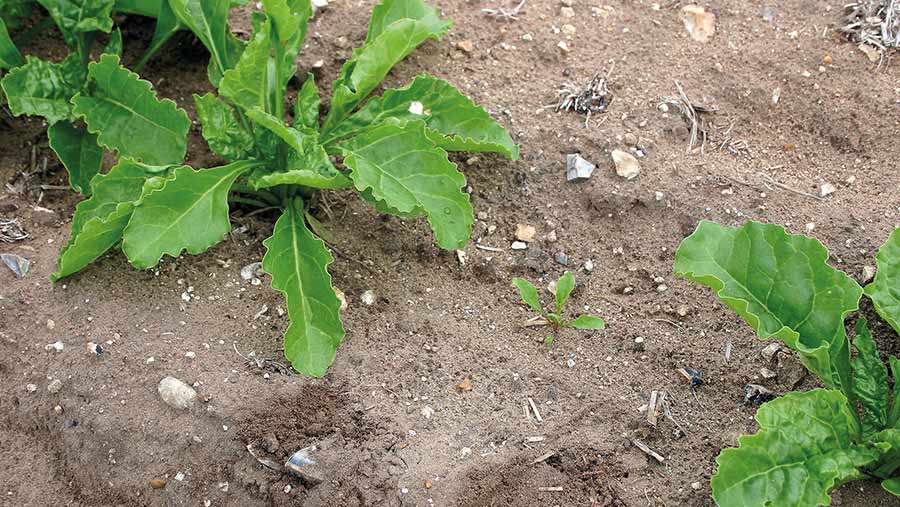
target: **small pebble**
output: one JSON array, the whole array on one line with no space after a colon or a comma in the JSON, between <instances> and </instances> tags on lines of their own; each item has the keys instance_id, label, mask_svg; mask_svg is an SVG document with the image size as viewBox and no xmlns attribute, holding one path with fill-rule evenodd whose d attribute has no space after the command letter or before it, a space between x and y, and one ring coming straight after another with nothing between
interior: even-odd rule
<instances>
[{"instance_id":1,"label":"small pebble","mask_svg":"<svg viewBox=\"0 0 900 507\"><path fill-rule=\"evenodd\" d=\"M60 352L64 350L64 343L61 341L57 341L52 343L45 345L44 349L47 351L53 351Z\"/></svg>"},{"instance_id":2,"label":"small pebble","mask_svg":"<svg viewBox=\"0 0 900 507\"><path fill-rule=\"evenodd\" d=\"M366 290L361 297L361 301L367 306L372 306L377 300L375 292L372 290Z\"/></svg>"},{"instance_id":3,"label":"small pebble","mask_svg":"<svg viewBox=\"0 0 900 507\"><path fill-rule=\"evenodd\" d=\"M197 394L193 387L174 377L169 376L162 379L159 383L158 388L158 392L162 400L168 405L177 409L186 409L192 406L197 396Z\"/></svg>"},{"instance_id":4,"label":"small pebble","mask_svg":"<svg viewBox=\"0 0 900 507\"><path fill-rule=\"evenodd\" d=\"M33 393L37 391L37 386L34 384L30 383L25 386L27 392Z\"/></svg>"},{"instance_id":5,"label":"small pebble","mask_svg":"<svg viewBox=\"0 0 900 507\"><path fill-rule=\"evenodd\" d=\"M59 393L63 386L62 381L58 379L54 379L48 384L47 389L48 393L54 394Z\"/></svg>"},{"instance_id":6,"label":"small pebble","mask_svg":"<svg viewBox=\"0 0 900 507\"><path fill-rule=\"evenodd\" d=\"M511 244L511 249L514 250L526 250L528 245L524 242L520 241L516 241Z\"/></svg>"}]
</instances>

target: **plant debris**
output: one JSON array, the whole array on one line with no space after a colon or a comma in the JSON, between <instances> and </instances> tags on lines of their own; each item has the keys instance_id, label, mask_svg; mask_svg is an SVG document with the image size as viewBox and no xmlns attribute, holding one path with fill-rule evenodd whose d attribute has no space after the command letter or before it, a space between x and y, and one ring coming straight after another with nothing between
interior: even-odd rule
<instances>
[{"instance_id":1,"label":"plant debris","mask_svg":"<svg viewBox=\"0 0 900 507\"><path fill-rule=\"evenodd\" d=\"M20 225L16 219L0 219L0 242L8 243L23 240L29 237L28 235Z\"/></svg>"},{"instance_id":2,"label":"plant debris","mask_svg":"<svg viewBox=\"0 0 900 507\"><path fill-rule=\"evenodd\" d=\"M777 396L774 392L763 386L755 384L747 384L744 388L744 403L746 404L761 405L776 398Z\"/></svg>"},{"instance_id":3,"label":"plant debris","mask_svg":"<svg viewBox=\"0 0 900 507\"><path fill-rule=\"evenodd\" d=\"M679 82L675 80L675 85L679 96L664 97L661 104L677 108L690 130L690 134L687 153L692 153L697 146L703 154L704 146L708 143L716 147L720 151L724 149L735 155L741 155L750 158L751 154L749 144L744 140L737 140L733 138L732 133L734 122L724 123L717 123L713 121L718 110L714 107L702 105L694 102L690 99Z\"/></svg>"},{"instance_id":4,"label":"plant debris","mask_svg":"<svg viewBox=\"0 0 900 507\"><path fill-rule=\"evenodd\" d=\"M522 0L517 6L510 10L508 10L501 8L496 9L484 8L481 12L485 15L508 21L513 21L517 20L520 13L526 2L526 0Z\"/></svg>"},{"instance_id":5,"label":"plant debris","mask_svg":"<svg viewBox=\"0 0 900 507\"><path fill-rule=\"evenodd\" d=\"M847 4L844 8L843 23L839 29L849 40L877 48L882 51L900 48L900 0L864 0Z\"/></svg>"},{"instance_id":6,"label":"plant debris","mask_svg":"<svg viewBox=\"0 0 900 507\"><path fill-rule=\"evenodd\" d=\"M566 82L558 91L560 97L555 111L573 111L583 114L604 113L613 100L608 88L608 74L602 77L598 71L587 84L580 88L572 82Z\"/></svg>"}]
</instances>

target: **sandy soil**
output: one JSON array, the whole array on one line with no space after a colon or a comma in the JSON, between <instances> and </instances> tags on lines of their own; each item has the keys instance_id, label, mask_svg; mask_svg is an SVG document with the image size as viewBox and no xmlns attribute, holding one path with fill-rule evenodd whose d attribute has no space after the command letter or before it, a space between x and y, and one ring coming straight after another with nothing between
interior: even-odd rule
<instances>
[{"instance_id":1,"label":"sandy soil","mask_svg":"<svg viewBox=\"0 0 900 507\"><path fill-rule=\"evenodd\" d=\"M785 224L794 233L809 230L829 247L835 264L857 278L898 221L900 73L892 61L879 68L834 32L839 2L775 1L771 23L761 17L766 2L718 1L709 6L718 16L717 34L704 45L685 35L678 4L641 1L572 2L570 18L556 0L529 0L517 22L484 17L480 9L514 6L494 1L443 0L437 3L456 26L442 42L428 44L395 69L385 85L400 85L426 70L454 83L508 126L523 151L516 164L492 156L458 157L472 188L479 244L504 250L499 253L467 246L467 265L435 247L426 224L380 216L349 193L329 193L320 204L319 216L334 233L341 251L332 269L336 285L348 295L347 339L326 378L313 380L248 363L235 352L280 360L281 299L272 289L241 280L239 268L260 258L275 216L234 214L236 233L204 255L167 260L150 272L133 271L118 252L55 287L49 280L77 198L73 192L41 191L38 185L66 183L38 122L18 119L0 128L0 181L17 185L34 160L48 167L24 182L25 193L0 196L0 217L19 219L32 238L0 248L27 257L34 264L24 280L0 268L0 506L285 506L707 506L717 452L754 428L755 407L742 404L744 384L759 382L778 392L815 387L788 357L775 367L759 356L764 344L707 290L671 276L674 249L702 218L734 226L749 218ZM608 319L605 332L563 332L550 348L541 343L546 331L521 326L528 316L509 283L515 275L546 285L567 269L578 271L573 307L589 309ZM314 21L299 69L324 59L319 81L329 85L353 47L364 40L370 1L337 0ZM208 90L203 48L187 36L178 38L142 74L193 114L190 95ZM717 118L751 153L736 155L708 144L702 153L687 153L684 123L674 111L659 111L660 98L676 94L676 80L696 102L718 107ZM591 117L548 110L563 82L582 82L611 67L609 112ZM315 488L259 465L246 448L280 462L297 449L316 444L328 478ZM170 374L196 386L204 402L179 413L161 402L156 384ZM834 493L835 506L897 506L874 482L857 482ZM640 176L628 182L613 172L609 151L624 147L630 133L646 153ZM640 410L653 390L665 390L683 434L668 419L649 429ZM566 183L564 156L575 151L599 165L589 182ZM153 25L134 19L123 22L132 59L148 38ZM535 225L538 237L525 252L509 250L517 223ZM189 147L189 162L199 167L216 163L195 128ZM765 177L814 195L826 181L838 190L822 200L765 185ZM882 352L900 352L896 336L880 321L873 329ZM684 366L702 370L706 384L694 392L675 370ZM28 50L58 59L65 50L37 40ZM635 437L665 458L660 464L634 447ZM374 289L377 303L366 307L359 296ZM100 357L86 351L88 341L104 344ZM44 351L56 339L66 343L63 352ZM762 367L776 369L776 380L761 379ZM58 393L47 392L52 380L63 382ZM569 257L569 267L553 260L560 252ZM529 397L537 405L541 421L528 408ZM635 337L646 339L643 351L633 347ZM469 377L471 391L456 388Z\"/></svg>"}]
</instances>

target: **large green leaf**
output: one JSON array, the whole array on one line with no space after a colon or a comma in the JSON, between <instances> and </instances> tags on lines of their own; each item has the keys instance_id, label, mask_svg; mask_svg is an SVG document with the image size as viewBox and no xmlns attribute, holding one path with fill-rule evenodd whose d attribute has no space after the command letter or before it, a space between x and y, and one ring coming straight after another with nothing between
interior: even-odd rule
<instances>
[{"instance_id":1,"label":"large green leaf","mask_svg":"<svg viewBox=\"0 0 900 507\"><path fill-rule=\"evenodd\" d=\"M427 136L423 122L409 122L405 124L387 124L369 130L341 145L345 165L351 169L351 178L358 191L371 191L372 197L403 213L424 210L440 247L449 250L461 248L469 238L474 218L469 196L460 189L466 185L466 178L448 159L445 151L434 146Z\"/></svg>"},{"instance_id":2,"label":"large green leaf","mask_svg":"<svg viewBox=\"0 0 900 507\"><path fill-rule=\"evenodd\" d=\"M25 60L11 39L8 32L7 27L4 21L0 18L0 69L9 69L24 64Z\"/></svg>"},{"instance_id":3,"label":"large green leaf","mask_svg":"<svg viewBox=\"0 0 900 507\"><path fill-rule=\"evenodd\" d=\"M854 395L864 410L864 417L862 423L863 433L866 437L884 428L887 423L890 396L887 370L880 357L865 318L861 317L857 320L856 329L856 335L853 344L857 351L857 355L852 364L853 370L853 378L852 387Z\"/></svg>"},{"instance_id":4,"label":"large green leaf","mask_svg":"<svg viewBox=\"0 0 900 507\"><path fill-rule=\"evenodd\" d=\"M255 125L272 133L282 140L290 149L285 161L286 165L283 169L277 168L273 171L259 170L254 172L250 179L251 184L258 189L281 184L296 184L317 188L343 188L351 185L351 181L333 166L326 152L318 142L318 136L316 132L308 129L300 130L288 126L273 116L255 108L246 113Z\"/></svg>"},{"instance_id":5,"label":"large green leaf","mask_svg":"<svg viewBox=\"0 0 900 507\"><path fill-rule=\"evenodd\" d=\"M73 70L75 66L80 65L77 61L77 56L72 54L62 63L46 62L32 56L28 56L24 65L12 69L2 80L2 88L6 95L10 111L15 115L43 116L51 125L59 121L72 118L72 107L69 100L78 92L81 83Z\"/></svg>"},{"instance_id":6,"label":"large green leaf","mask_svg":"<svg viewBox=\"0 0 900 507\"><path fill-rule=\"evenodd\" d=\"M428 22L409 19L401 19L386 26L378 36L361 48L355 50L353 56L343 66L340 77L334 82L330 109L323 126L325 138L329 138L331 133L353 110L361 102L378 86L393 66L400 61L427 39L437 39L449 29L449 24L436 31Z\"/></svg>"},{"instance_id":7,"label":"large green leaf","mask_svg":"<svg viewBox=\"0 0 900 507\"><path fill-rule=\"evenodd\" d=\"M881 486L882 484L883 489L896 496L900 496L900 478L893 478L882 481Z\"/></svg>"},{"instance_id":8,"label":"large green leaf","mask_svg":"<svg viewBox=\"0 0 900 507\"><path fill-rule=\"evenodd\" d=\"M876 258L877 266L876 276L872 283L866 286L865 293L873 301L875 308L879 315L893 327L897 333L900 333L900 228L894 230L888 239L880 248Z\"/></svg>"},{"instance_id":9,"label":"large green leaf","mask_svg":"<svg viewBox=\"0 0 900 507\"><path fill-rule=\"evenodd\" d=\"M760 429L757 434L739 437L739 448L724 449L717 459L718 471L711 481L712 493L718 505L724 507L811 507L830 504L828 493L834 486L862 477L859 468L874 462L880 456L876 449L853 443L859 438L859 427L845 397L840 391L817 389L809 392L788 394L762 406L756 416Z\"/></svg>"},{"instance_id":10,"label":"large green leaf","mask_svg":"<svg viewBox=\"0 0 900 507\"><path fill-rule=\"evenodd\" d=\"M263 260L263 268L272 278L272 287L282 292L285 298L290 324L284 334L284 345L285 355L296 370L307 375L322 377L333 360L336 352L344 336L344 330L340 318L340 301L335 295L327 269L333 259L322 241L311 233L304 222L304 214L300 200L295 200L286 209L276 223L272 236L263 242L267 250Z\"/></svg>"},{"instance_id":11,"label":"large green leaf","mask_svg":"<svg viewBox=\"0 0 900 507\"><path fill-rule=\"evenodd\" d=\"M258 163L243 161L211 169L195 170L189 167L180 167L174 171L172 179L166 181L162 187L151 191L143 197L124 232L123 250L132 264L139 269L146 269L156 265L165 253L176 258L184 250L191 254L198 254L219 242L231 228L229 217L228 192L237 177L253 167Z\"/></svg>"},{"instance_id":12,"label":"large green leaf","mask_svg":"<svg viewBox=\"0 0 900 507\"><path fill-rule=\"evenodd\" d=\"M46 9L63 34L68 46L75 47L79 45L79 35L97 31L109 33L112 29L113 23L111 16L114 0L37 0ZM78 51L86 51L88 48L78 47Z\"/></svg>"},{"instance_id":13,"label":"large green leaf","mask_svg":"<svg viewBox=\"0 0 900 507\"><path fill-rule=\"evenodd\" d=\"M151 84L120 65L118 56L104 54L99 61L90 64L88 73L92 86L91 95L79 95L72 99L75 114L84 118L90 132L97 134L100 144L112 150L117 150L122 156L157 165L180 163L185 157L187 132L190 127L190 121L186 113L170 99L157 100Z\"/></svg>"},{"instance_id":14,"label":"large green leaf","mask_svg":"<svg viewBox=\"0 0 900 507\"><path fill-rule=\"evenodd\" d=\"M57 271L50 278L55 281L79 271L91 263L119 241L136 202L140 199L145 182L148 178L166 170L166 168L147 166L127 159L123 159L106 174L97 175L90 183L92 194L90 198L79 203L72 221L70 239L60 254Z\"/></svg>"},{"instance_id":15,"label":"large green leaf","mask_svg":"<svg viewBox=\"0 0 900 507\"><path fill-rule=\"evenodd\" d=\"M336 127L329 135L330 140L342 138L379 124L390 118L403 121L424 120L429 128L429 135L439 146L449 151L494 152L502 154L514 160L518 158L518 148L504 128L493 120L487 112L447 82L427 74L421 74L405 88L386 90L383 96L371 99L356 113Z\"/></svg>"},{"instance_id":16,"label":"large green leaf","mask_svg":"<svg viewBox=\"0 0 900 507\"><path fill-rule=\"evenodd\" d=\"M98 144L96 135L89 132L84 128L67 121L60 121L51 126L47 132L50 146L68 171L70 187L85 195L90 194L90 181L101 169L103 158L103 150Z\"/></svg>"},{"instance_id":17,"label":"large green leaf","mask_svg":"<svg viewBox=\"0 0 900 507\"><path fill-rule=\"evenodd\" d=\"M429 6L421 0L383 0L373 8L367 35L366 42L371 42L384 32L389 25L401 19L410 19L419 21L427 25L433 33L442 34L451 28L452 22L441 20L439 10Z\"/></svg>"},{"instance_id":18,"label":"large green leaf","mask_svg":"<svg viewBox=\"0 0 900 507\"><path fill-rule=\"evenodd\" d=\"M271 31L270 35L276 58L276 73L279 77L278 84L278 89L282 91L289 81L295 74L295 67L294 63L307 33L309 20L312 15L312 8L309 0L263 0L269 22L275 29Z\"/></svg>"},{"instance_id":19,"label":"large green leaf","mask_svg":"<svg viewBox=\"0 0 900 507\"><path fill-rule=\"evenodd\" d=\"M231 33L228 24L229 0L168 0L173 12L180 22L189 28L207 48L211 56L209 73L212 83L217 87L224 73L235 65L242 51L243 43Z\"/></svg>"},{"instance_id":20,"label":"large green leaf","mask_svg":"<svg viewBox=\"0 0 900 507\"><path fill-rule=\"evenodd\" d=\"M319 124L318 124L320 104L319 92L312 74L308 73L305 81L301 89L298 94L294 113L293 126L296 128L304 128L318 130Z\"/></svg>"},{"instance_id":21,"label":"large green leaf","mask_svg":"<svg viewBox=\"0 0 900 507\"><path fill-rule=\"evenodd\" d=\"M861 289L850 277L827 264L828 252L818 240L800 235L789 235L779 226L749 222L739 228L725 227L703 220L692 235L683 240L676 253L674 270L677 275L711 287L723 302L737 313L763 338L775 337L797 351L803 364L820 377L826 386L843 390L850 398L850 352L843 321L847 315L858 308Z\"/></svg>"},{"instance_id":22,"label":"large green leaf","mask_svg":"<svg viewBox=\"0 0 900 507\"><path fill-rule=\"evenodd\" d=\"M253 149L254 140L249 131L239 123L235 116L234 110L227 104L209 92L202 96L194 95L197 114L202 124L202 134L208 143L211 151L229 160L237 160L246 158Z\"/></svg>"},{"instance_id":23,"label":"large green leaf","mask_svg":"<svg viewBox=\"0 0 900 507\"><path fill-rule=\"evenodd\" d=\"M275 82L274 77L274 68L269 65L271 48L269 34L270 27L267 22L253 37L244 50L235 66L225 72L221 81L218 86L220 94L235 104L245 109L260 108L269 112L273 111Z\"/></svg>"}]
</instances>

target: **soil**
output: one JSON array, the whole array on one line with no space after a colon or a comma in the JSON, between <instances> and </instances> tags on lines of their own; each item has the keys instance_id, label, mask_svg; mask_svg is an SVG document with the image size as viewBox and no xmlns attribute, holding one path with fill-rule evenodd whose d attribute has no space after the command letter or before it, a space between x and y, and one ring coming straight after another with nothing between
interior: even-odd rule
<instances>
[{"instance_id":1,"label":"soil","mask_svg":"<svg viewBox=\"0 0 900 507\"><path fill-rule=\"evenodd\" d=\"M719 451L755 429L755 407L742 403L745 383L760 383L779 393L817 386L788 355L772 366L759 354L765 344L706 289L671 276L674 249L702 218L733 226L749 219L785 224L792 232L809 232L829 247L833 263L857 278L898 222L900 71L894 61L876 65L834 31L841 3L801 1L772 2L775 18L766 22L761 13L770 2L722 0L709 6L717 16L717 33L704 45L686 36L677 2L609 1L572 0L572 18L556 0L529 0L516 21L499 20L482 14L481 8L514 7L513 2L443 0L437 3L456 26L443 41L428 43L395 68L384 84L397 87L424 70L453 82L508 127L523 151L518 163L483 155L454 157L468 176L478 220L475 240L501 253L466 246L467 262L436 248L426 223L381 216L347 191L324 195L317 210L340 249L330 271L350 302L344 316L348 337L323 380L282 373L273 362L246 361L240 354L281 361L280 334L287 324L276 291L240 279L240 268L261 258L275 215L234 213L235 232L206 254L166 260L146 273L132 269L118 251L56 286L48 282L78 197L71 191L40 190L40 185L65 185L65 172L48 148L40 121L10 118L0 129L0 180L22 192L0 196L0 217L18 219L31 238L1 248L32 260L31 271L23 280L0 268L0 505L19 506L526 506L711 506L709 483ZM608 326L603 332L565 331L546 347L546 329L521 326L530 315L509 284L514 275L545 285L569 268L581 283L570 306L605 316ZM371 1L335 0L313 23L298 66L302 73L323 59L318 80L326 90L353 48L364 40ZM191 94L209 91L203 47L186 35L178 36L141 74L193 115ZM701 153L688 153L683 119L657 108L663 97L676 95L676 80L696 103L717 107L716 122L732 126L732 140L746 142L751 152L734 154L710 142ZM590 118L549 108L563 82L583 83L610 68L611 106ZM262 459L281 463L296 450L316 444L326 479L316 486L262 466L246 447ZM861 481L834 491L834 506L898 506L875 482ZM156 384L169 374L196 386L202 401L180 412L161 402ZM626 134L635 135L643 152L641 176L629 181L615 175L609 153L623 148ZM654 390L667 391L673 419L650 429L641 410ZM589 181L576 184L564 180L565 155L576 151L599 166ZM153 33L150 21L121 19L131 62ZM217 163L194 128L187 161L199 168ZM58 59L65 53L50 33L26 45L24 51ZM517 223L535 225L538 235L525 252L509 250ZM896 336L880 321L873 332L883 353L900 352ZM822 200L766 184L765 177L814 196L827 181L837 190ZM704 384L694 391L676 370L685 366L702 371ZM661 464L634 447L633 438L643 442L664 458ZM248 32L246 10L234 13L236 28ZM370 307L360 301L367 289L378 296ZM103 344L100 356L85 349L88 341ZM774 381L761 378L763 366L779 373ZM62 352L45 351L46 343L65 342ZM63 383L57 394L46 389L56 379ZM553 260L562 252L570 259L567 267ZM644 337L644 350L634 348L635 337ZM456 387L468 377L471 391Z\"/></svg>"}]
</instances>

